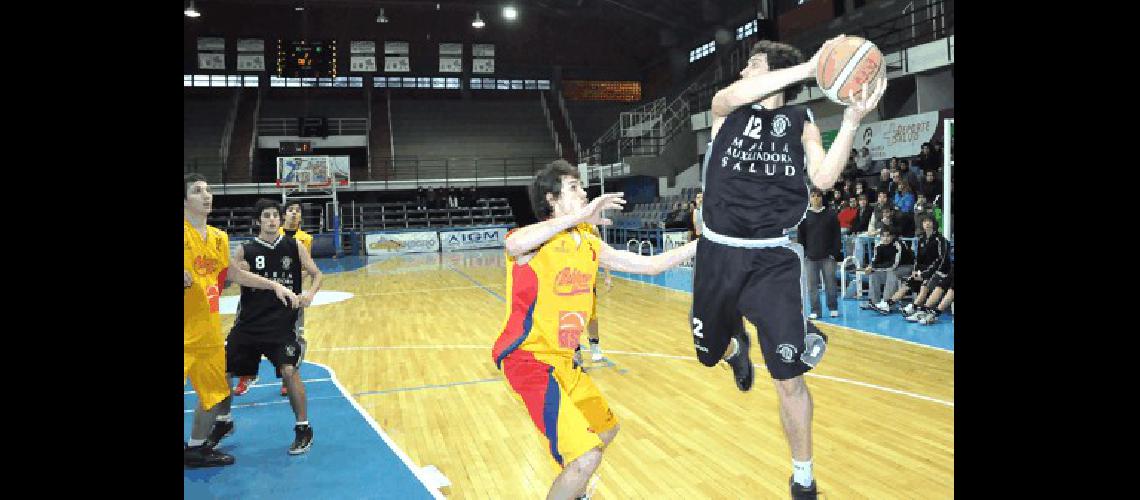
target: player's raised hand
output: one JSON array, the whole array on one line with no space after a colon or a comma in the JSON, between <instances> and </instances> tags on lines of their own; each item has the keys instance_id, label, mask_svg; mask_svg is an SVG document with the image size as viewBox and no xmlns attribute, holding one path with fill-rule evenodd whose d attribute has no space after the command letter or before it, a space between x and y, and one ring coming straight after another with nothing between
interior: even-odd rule
<instances>
[{"instance_id":1,"label":"player's raised hand","mask_svg":"<svg viewBox=\"0 0 1140 500\"><path fill-rule=\"evenodd\" d=\"M623 192L601 194L576 213L580 221L597 225L607 225L612 224L612 219L604 218L603 211L615 209L620 210L624 207L626 202L623 197Z\"/></svg>"},{"instance_id":2,"label":"player's raised hand","mask_svg":"<svg viewBox=\"0 0 1140 500\"><path fill-rule=\"evenodd\" d=\"M862 86L862 91L859 97L854 97L854 90L849 94L852 104L847 107L844 112L845 118L849 118L856 121L861 121L864 116L876 107L887 87L887 80L884 74L876 80L872 89L868 93L868 86L865 82Z\"/></svg>"}]
</instances>

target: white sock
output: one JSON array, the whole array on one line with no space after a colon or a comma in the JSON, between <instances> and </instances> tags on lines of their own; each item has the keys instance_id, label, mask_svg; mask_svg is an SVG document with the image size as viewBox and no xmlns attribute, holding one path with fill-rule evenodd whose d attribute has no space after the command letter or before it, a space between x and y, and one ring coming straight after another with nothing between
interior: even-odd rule
<instances>
[{"instance_id":1,"label":"white sock","mask_svg":"<svg viewBox=\"0 0 1140 500\"><path fill-rule=\"evenodd\" d=\"M309 425L309 421L307 420L303 421L298 421L297 420L296 425L304 426L308 426Z\"/></svg>"},{"instance_id":2,"label":"white sock","mask_svg":"<svg viewBox=\"0 0 1140 500\"><path fill-rule=\"evenodd\" d=\"M219 415L216 419L217 421L224 422L230 422L232 419L232 414L226 414L222 415Z\"/></svg>"},{"instance_id":3,"label":"white sock","mask_svg":"<svg viewBox=\"0 0 1140 500\"><path fill-rule=\"evenodd\" d=\"M192 447L204 445L205 441L204 439L200 440L194 439L190 439L187 443L188 447Z\"/></svg>"},{"instance_id":4,"label":"white sock","mask_svg":"<svg viewBox=\"0 0 1140 500\"><path fill-rule=\"evenodd\" d=\"M724 359L726 360L731 359L736 356L739 352L739 343L736 338L732 338L731 341L732 349L732 353Z\"/></svg>"},{"instance_id":5,"label":"white sock","mask_svg":"<svg viewBox=\"0 0 1140 500\"><path fill-rule=\"evenodd\" d=\"M812 460L801 462L793 459L793 467L794 481L804 487L809 487L813 481Z\"/></svg>"}]
</instances>

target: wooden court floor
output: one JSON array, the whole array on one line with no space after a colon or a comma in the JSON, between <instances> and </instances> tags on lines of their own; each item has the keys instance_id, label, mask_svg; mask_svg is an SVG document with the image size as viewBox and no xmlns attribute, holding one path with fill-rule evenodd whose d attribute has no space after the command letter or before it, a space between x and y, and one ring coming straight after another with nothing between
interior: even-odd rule
<instances>
[{"instance_id":1,"label":"wooden court floor","mask_svg":"<svg viewBox=\"0 0 1140 500\"><path fill-rule=\"evenodd\" d=\"M501 250L396 256L352 271L326 275L323 289L353 293L352 299L310 308L306 313L307 359L329 366L342 383L417 465L435 465L452 483L444 492L450 498L542 498L556 474L547 446L491 361L490 348L503 319L505 274ZM791 465L778 414L776 396L757 347L752 360L758 364L756 384L748 394L737 391L727 366L705 367L696 361L688 325L689 293L615 278L613 289L600 295L598 311L603 349L609 361L589 370L623 427L604 457L594 498L720 498L787 498ZM815 405L813 440L816 478L822 498L952 498L954 494L954 354L820 323L831 340L825 360L807 376ZM227 332L234 316L222 316ZM309 416L319 430L320 414ZM231 285L225 295L238 293Z\"/></svg>"}]
</instances>

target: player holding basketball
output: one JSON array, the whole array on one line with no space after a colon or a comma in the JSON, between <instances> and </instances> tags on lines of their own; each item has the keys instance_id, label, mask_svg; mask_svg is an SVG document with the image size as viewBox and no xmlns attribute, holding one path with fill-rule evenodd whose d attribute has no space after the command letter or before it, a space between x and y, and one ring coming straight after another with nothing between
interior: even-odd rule
<instances>
[{"instance_id":1,"label":"player holding basketball","mask_svg":"<svg viewBox=\"0 0 1140 500\"><path fill-rule=\"evenodd\" d=\"M804 105L784 105L798 94L804 80L815 77L817 59L843 36L828 41L806 64L801 53L789 45L763 40L754 45L747 65L740 73L741 78L715 95L712 102L712 138L703 168L703 228L695 261L691 321L694 342L700 362L710 367L724 360L732 368L738 389L749 391L755 378L742 316L756 325L761 350L778 395L781 420L792 453L793 473L790 484L792 498L817 498L812 469L811 426L813 407L810 393L802 375L820 361L826 347L825 339L804 314L803 249L787 237L788 230L797 226L807 212L809 184L826 190L835 183L848 160L854 135L862 118L876 105L887 85L882 77L845 109L842 125L830 149L825 151L812 115Z\"/></svg>"},{"instance_id":2,"label":"player holding basketball","mask_svg":"<svg viewBox=\"0 0 1140 500\"><path fill-rule=\"evenodd\" d=\"M262 355L269 359L288 388L288 395L296 419L294 441L287 452L292 455L304 454L312 444L313 433L308 421L306 395L299 371L304 345L299 341L303 310L282 307L264 292L242 287L237 317L227 339L226 350L227 373L231 376L253 376L257 374ZM235 251L234 261L244 261L252 272L280 283L299 295L299 308L307 307L320 284L322 275L304 247L296 241L279 234L280 206L272 200L262 199L256 203L255 210L259 215L259 235L251 242L243 244ZM210 441L216 443L233 432L234 426L230 414L230 398L221 404L221 414L210 436ZM302 269L314 278L313 287L301 294Z\"/></svg>"},{"instance_id":3,"label":"player holding basketball","mask_svg":"<svg viewBox=\"0 0 1140 500\"><path fill-rule=\"evenodd\" d=\"M573 362L573 355L591 315L592 299L599 264L618 271L653 275L677 266L695 254L695 242L656 256L643 256L614 249L600 240L590 225L611 223L603 217L603 210L623 208L622 193L603 194L588 203L577 169L560 159L539 170L530 189L531 203L540 222L510 231L505 238L507 282L506 319L490 354L541 434L547 439L549 453L562 469L550 488L547 499L566 499L583 496L590 477L600 465L604 448L613 440L619 428L618 421L590 377Z\"/></svg>"},{"instance_id":4,"label":"player holding basketball","mask_svg":"<svg viewBox=\"0 0 1140 500\"><path fill-rule=\"evenodd\" d=\"M266 296L270 300L279 300L288 307L296 307L297 296L282 285L241 269L229 257L229 241L226 233L206 224L207 216L212 208L212 194L204 177L198 174L186 174L184 178L184 379L188 377L199 399L199 404L195 409L191 437L184 452L184 464L189 467L208 467L234 464L234 456L216 451L207 441L208 435L222 409L222 402L227 406L231 398L229 384L225 376L226 358L219 311L219 295L227 275L241 286L272 290L276 298Z\"/></svg>"}]
</instances>

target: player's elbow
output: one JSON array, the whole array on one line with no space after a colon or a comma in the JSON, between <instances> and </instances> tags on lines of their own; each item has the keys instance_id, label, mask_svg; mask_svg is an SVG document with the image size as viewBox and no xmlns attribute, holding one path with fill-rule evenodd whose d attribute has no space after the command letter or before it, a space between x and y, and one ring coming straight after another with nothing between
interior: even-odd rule
<instances>
[{"instance_id":1,"label":"player's elbow","mask_svg":"<svg viewBox=\"0 0 1140 500\"><path fill-rule=\"evenodd\" d=\"M507 253L512 257L518 257L524 253L526 249L522 247L522 246L517 238L507 238L504 242L504 247Z\"/></svg>"}]
</instances>

